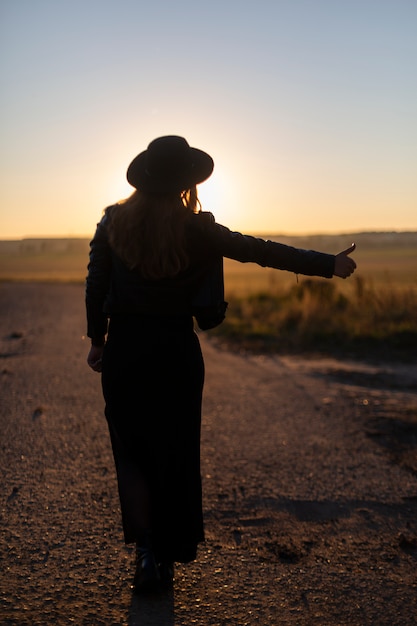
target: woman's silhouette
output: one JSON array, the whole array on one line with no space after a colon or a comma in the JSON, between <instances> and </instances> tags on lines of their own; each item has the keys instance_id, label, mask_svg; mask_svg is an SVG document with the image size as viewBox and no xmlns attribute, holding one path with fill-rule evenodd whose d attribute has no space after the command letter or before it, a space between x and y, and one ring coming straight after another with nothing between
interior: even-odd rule
<instances>
[{"instance_id":1,"label":"woman's silhouette","mask_svg":"<svg viewBox=\"0 0 417 626\"><path fill-rule=\"evenodd\" d=\"M348 277L357 266L349 256L355 245L336 255L298 249L231 231L216 222L211 214L201 212L195 186L207 179L213 171L213 161L207 153L189 146L185 139L177 136L165 136L154 140L129 166L126 178L136 190L127 200L107 208L92 241L86 289L88 333L92 343L87 362L93 370L101 372L106 417L108 422L117 473L125 541L136 544L137 557L134 584L137 590L172 581L174 562L188 562L195 559L198 543L204 540L200 470L200 431L204 365L198 338L193 328L197 294L224 257L307 275ZM223 302L214 302L218 316L210 325L220 322L224 314ZM223 280L219 271L217 281Z\"/></svg>"}]
</instances>

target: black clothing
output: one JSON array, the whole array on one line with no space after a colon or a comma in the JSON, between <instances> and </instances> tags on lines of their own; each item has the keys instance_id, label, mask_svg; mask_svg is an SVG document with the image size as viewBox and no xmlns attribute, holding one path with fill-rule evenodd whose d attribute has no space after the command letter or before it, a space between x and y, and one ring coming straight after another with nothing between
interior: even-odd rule
<instances>
[{"instance_id":1,"label":"black clothing","mask_svg":"<svg viewBox=\"0 0 417 626\"><path fill-rule=\"evenodd\" d=\"M198 338L194 331L191 317L117 315L111 318L108 340L105 347L102 366L102 383L106 407L105 412L109 427L118 478L125 543L134 543L138 538L134 523L134 507L144 505L140 501L133 503L129 497L139 474L149 488L153 546L158 560L187 562L195 558L197 544L204 540L200 470L200 434L204 365Z\"/></svg>"},{"instance_id":2,"label":"black clothing","mask_svg":"<svg viewBox=\"0 0 417 626\"><path fill-rule=\"evenodd\" d=\"M174 277L155 281L142 279L138 272L128 269L112 251L108 242L107 228L109 208L98 226L91 247L86 301L87 307L88 334L94 345L102 345L107 331L107 317L115 313L182 314L192 315L192 297L211 259L218 257L225 257L242 262L253 262L265 267L274 268L312 276L332 277L334 268L334 255L298 249L282 244L234 232L223 226L216 223L210 213L191 214L186 225L186 239L190 262L189 268Z\"/></svg>"},{"instance_id":3,"label":"black clothing","mask_svg":"<svg viewBox=\"0 0 417 626\"><path fill-rule=\"evenodd\" d=\"M149 495L152 534L155 552L161 560L186 562L195 558L198 543L204 539L200 470L200 431L204 365L198 338L193 329L192 299L211 260L223 257L303 274L332 277L335 256L312 251L300 250L281 244L233 232L215 222L211 214L191 214L186 223L186 244L190 262L189 267L175 277L152 281L143 279L137 271L129 270L110 248L106 232L111 206L99 224L92 243L86 289L88 335L96 346L103 345L107 334L102 363L102 385L106 405L105 412L109 427L118 478L123 524L126 544L138 540L137 514L144 501L141 485L145 484Z\"/></svg>"}]
</instances>

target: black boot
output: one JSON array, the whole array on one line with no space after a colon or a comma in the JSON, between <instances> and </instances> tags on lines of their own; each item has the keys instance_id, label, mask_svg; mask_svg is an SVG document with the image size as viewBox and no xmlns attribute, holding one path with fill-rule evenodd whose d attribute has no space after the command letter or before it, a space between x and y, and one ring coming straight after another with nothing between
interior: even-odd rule
<instances>
[{"instance_id":1,"label":"black boot","mask_svg":"<svg viewBox=\"0 0 417 626\"><path fill-rule=\"evenodd\" d=\"M150 541L148 540L142 545L136 545L136 567L133 585L135 592L148 591L153 590L159 587L161 582L161 576Z\"/></svg>"}]
</instances>

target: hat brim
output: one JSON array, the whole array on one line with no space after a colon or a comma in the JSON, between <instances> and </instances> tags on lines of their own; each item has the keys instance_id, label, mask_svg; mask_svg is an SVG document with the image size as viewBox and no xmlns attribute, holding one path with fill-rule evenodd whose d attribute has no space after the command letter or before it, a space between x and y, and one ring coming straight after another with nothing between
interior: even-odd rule
<instances>
[{"instance_id":1,"label":"hat brim","mask_svg":"<svg viewBox=\"0 0 417 626\"><path fill-rule=\"evenodd\" d=\"M177 174L171 178L167 174L163 180L156 178L149 174L146 168L147 162L147 150L140 153L130 164L127 171L127 180L133 187L150 193L161 193L180 192L191 188L203 182L209 178L213 171L214 167L214 161L207 153L199 149L190 147L190 151L192 155L192 166L180 175Z\"/></svg>"}]
</instances>

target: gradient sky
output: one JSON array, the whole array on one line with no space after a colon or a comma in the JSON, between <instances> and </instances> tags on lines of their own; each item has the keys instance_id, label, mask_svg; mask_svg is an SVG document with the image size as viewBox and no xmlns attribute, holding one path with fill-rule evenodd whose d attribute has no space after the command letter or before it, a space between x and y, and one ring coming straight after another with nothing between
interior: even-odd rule
<instances>
[{"instance_id":1,"label":"gradient sky","mask_svg":"<svg viewBox=\"0 0 417 626\"><path fill-rule=\"evenodd\" d=\"M207 2L196 0L0 0L1 97L0 239L28 236L91 236L104 207L132 192L124 178L128 162L155 137L171 133L185 136L192 145L208 151L216 161L214 175L199 189L204 209L213 211L218 221L243 232L302 234L372 230L417 230L417 0L211 0Z\"/></svg>"}]
</instances>

